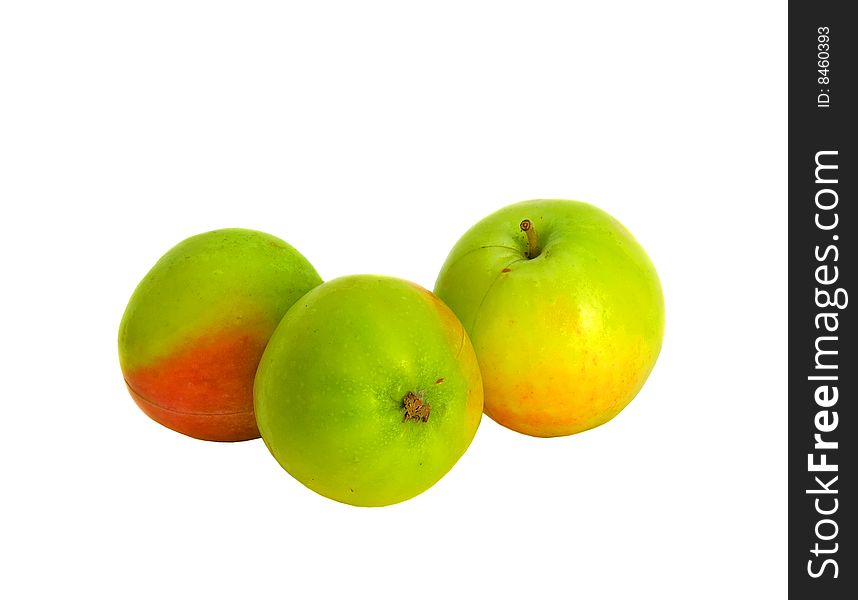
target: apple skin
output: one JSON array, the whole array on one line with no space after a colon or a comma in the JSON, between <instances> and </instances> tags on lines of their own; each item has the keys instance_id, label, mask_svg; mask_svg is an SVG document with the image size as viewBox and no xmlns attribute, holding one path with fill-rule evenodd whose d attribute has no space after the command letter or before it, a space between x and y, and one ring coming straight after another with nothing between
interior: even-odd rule
<instances>
[{"instance_id":1,"label":"apple skin","mask_svg":"<svg viewBox=\"0 0 858 600\"><path fill-rule=\"evenodd\" d=\"M260 437L253 413L252 390L256 369L268 339L291 304L322 281L310 263L288 243L266 233L244 229L222 229L190 237L168 251L137 286L126 308L119 329L119 360L128 390L142 411L164 426L194 438L215 441L239 441Z\"/></svg>"},{"instance_id":2,"label":"apple skin","mask_svg":"<svg viewBox=\"0 0 858 600\"><path fill-rule=\"evenodd\" d=\"M450 470L467 449L479 425L483 407L483 394L478 363L464 328L449 308L428 290L405 280L373 275L353 275L332 280L312 290L289 310L267 346L257 373L255 388L255 410L262 438L277 462L298 481L323 496L355 506L382 506L404 501L428 489ZM427 420L406 419L404 400L409 393L419 395L431 408Z\"/></svg>"},{"instance_id":3,"label":"apple skin","mask_svg":"<svg viewBox=\"0 0 858 600\"><path fill-rule=\"evenodd\" d=\"M541 437L570 435L601 425L616 416L637 394L654 366L662 344L664 328L664 303L659 277L647 254L627 229L607 213L591 205L572 200L531 200L507 206L474 225L454 246L440 272L434 290L460 318L472 340L482 370L486 414L499 423L518 432ZM540 253L530 260L528 239L520 224L529 219L537 236Z\"/></svg>"}]
</instances>

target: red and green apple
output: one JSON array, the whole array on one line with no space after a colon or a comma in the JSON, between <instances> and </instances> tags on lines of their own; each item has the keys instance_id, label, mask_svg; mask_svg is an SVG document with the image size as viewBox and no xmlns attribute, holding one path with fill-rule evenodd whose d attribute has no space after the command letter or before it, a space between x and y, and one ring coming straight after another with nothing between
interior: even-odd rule
<instances>
[{"instance_id":1,"label":"red and green apple","mask_svg":"<svg viewBox=\"0 0 858 600\"><path fill-rule=\"evenodd\" d=\"M264 232L242 229L224 229L193 236L176 245L161 258L138 285L127 306L119 328L119 360L129 392L142 411L161 424L191 437L216 441L238 441L259 437L253 411L252 387L257 366L269 338L289 306L322 281L310 263L289 244Z\"/></svg>"}]
</instances>

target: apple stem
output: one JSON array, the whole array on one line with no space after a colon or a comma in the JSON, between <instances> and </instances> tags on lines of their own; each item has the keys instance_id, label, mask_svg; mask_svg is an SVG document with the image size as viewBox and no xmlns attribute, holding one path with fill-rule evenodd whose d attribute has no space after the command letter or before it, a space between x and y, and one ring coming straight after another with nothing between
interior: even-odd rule
<instances>
[{"instance_id":1,"label":"apple stem","mask_svg":"<svg viewBox=\"0 0 858 600\"><path fill-rule=\"evenodd\" d=\"M532 223L528 218L520 222L520 229L527 235L528 249L526 255L528 259L536 258L541 253L538 244L538 237Z\"/></svg>"}]
</instances>

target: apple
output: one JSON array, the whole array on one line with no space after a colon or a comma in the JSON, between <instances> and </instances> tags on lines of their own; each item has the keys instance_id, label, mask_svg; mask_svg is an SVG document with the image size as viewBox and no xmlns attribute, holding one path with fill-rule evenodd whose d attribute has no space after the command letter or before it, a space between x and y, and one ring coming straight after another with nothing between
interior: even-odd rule
<instances>
[{"instance_id":1,"label":"apple","mask_svg":"<svg viewBox=\"0 0 858 600\"><path fill-rule=\"evenodd\" d=\"M455 315L435 295L417 285L401 279L370 275L354 275L331 280L310 291L286 313L264 352L255 380L255 411L262 438L275 459L293 477L317 493L340 502L360 506L382 506L404 501L426 490L449 471L466 450L474 436L482 415L483 395L478 363L469 339Z\"/></svg>"},{"instance_id":2,"label":"apple","mask_svg":"<svg viewBox=\"0 0 858 600\"><path fill-rule=\"evenodd\" d=\"M518 432L543 437L570 435L601 425L616 416L638 393L654 366L662 344L664 325L664 302L658 274L644 250L627 229L607 213L584 202L564 200L531 200L507 206L474 225L454 246L440 272L434 291L459 317L472 340L482 372L486 414L499 423Z\"/></svg>"},{"instance_id":3,"label":"apple","mask_svg":"<svg viewBox=\"0 0 858 600\"><path fill-rule=\"evenodd\" d=\"M256 369L266 344L281 319L293 302L322 282L312 265L289 244L264 232L242 229L222 229L190 237L168 251L137 286L123 315L119 331L119 356L121 369L130 394L142 411L166 427L195 438L217 441L239 441L259 437L253 411L252 390Z\"/></svg>"}]
</instances>

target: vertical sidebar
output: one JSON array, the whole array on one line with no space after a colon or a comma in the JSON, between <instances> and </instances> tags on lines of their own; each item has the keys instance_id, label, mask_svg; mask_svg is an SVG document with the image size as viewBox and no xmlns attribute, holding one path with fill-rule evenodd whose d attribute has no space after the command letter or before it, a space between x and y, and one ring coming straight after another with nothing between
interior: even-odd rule
<instances>
[{"instance_id":1,"label":"vertical sidebar","mask_svg":"<svg viewBox=\"0 0 858 600\"><path fill-rule=\"evenodd\" d=\"M789 241L788 460L789 543L788 554L789 591L794 598L838 599L858 597L858 535L854 532L858 484L856 468L858 371L855 349L858 344L857 303L855 240L858 235L856 216L856 133L854 112L858 109L854 80L858 72L856 53L858 22L847 12L848 2L815 2L789 1L788 84L789 117L788 178Z\"/></svg>"}]
</instances>

